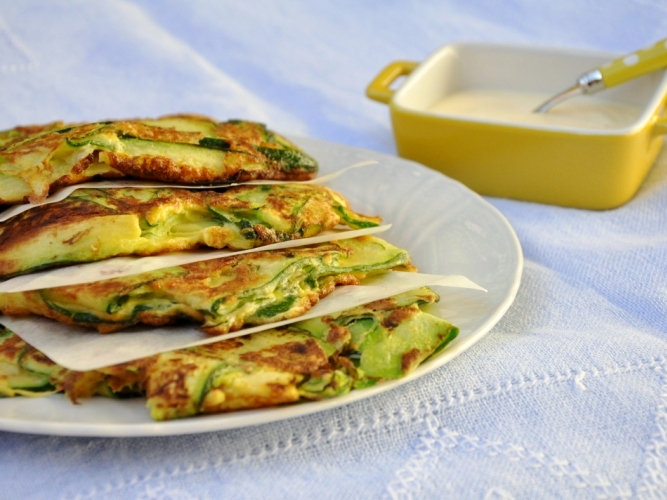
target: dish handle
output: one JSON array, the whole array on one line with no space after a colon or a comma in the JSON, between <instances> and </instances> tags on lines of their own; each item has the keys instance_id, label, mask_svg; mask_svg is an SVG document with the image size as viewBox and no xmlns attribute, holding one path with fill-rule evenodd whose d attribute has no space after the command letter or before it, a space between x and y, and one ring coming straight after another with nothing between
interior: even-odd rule
<instances>
[{"instance_id":1,"label":"dish handle","mask_svg":"<svg viewBox=\"0 0 667 500\"><path fill-rule=\"evenodd\" d=\"M417 67L419 63L411 61L394 61L385 67L373 80L368 86L366 90L366 95L371 99L388 104L395 92L390 87L397 78L408 75Z\"/></svg>"},{"instance_id":2,"label":"dish handle","mask_svg":"<svg viewBox=\"0 0 667 500\"><path fill-rule=\"evenodd\" d=\"M655 122L652 131L654 135L667 135L667 117L658 117Z\"/></svg>"}]
</instances>

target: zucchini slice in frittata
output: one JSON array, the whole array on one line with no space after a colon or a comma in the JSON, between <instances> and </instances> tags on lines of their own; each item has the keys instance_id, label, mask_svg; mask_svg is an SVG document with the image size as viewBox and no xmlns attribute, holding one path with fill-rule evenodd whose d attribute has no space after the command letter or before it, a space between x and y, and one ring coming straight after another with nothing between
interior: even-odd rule
<instances>
[{"instance_id":1,"label":"zucchini slice in frittata","mask_svg":"<svg viewBox=\"0 0 667 500\"><path fill-rule=\"evenodd\" d=\"M367 236L292 249L256 252L168 268L140 274L91 283L24 292L0 293L0 311L7 315L38 314L66 323L93 327L102 332L111 332L139 323L158 326L172 323L180 319L188 319L202 324L202 329L211 334L221 334L240 329L245 325L259 325L296 317L304 313L339 284L357 284L369 274L396 268L413 270L408 253L378 238Z\"/></svg>"},{"instance_id":2,"label":"zucchini slice in frittata","mask_svg":"<svg viewBox=\"0 0 667 500\"><path fill-rule=\"evenodd\" d=\"M413 371L421 362L440 350L457 335L458 329L445 321L420 310L419 306L437 301L439 297L426 287L333 315L207 345L178 350L94 371L76 372L57 366L9 331L0 336L0 396L42 396L47 393L17 388L21 380L34 374L50 374L49 383L57 390L64 391L74 401L97 394L114 397L144 394L154 420L166 420L204 414L272 406L287 403L336 397L355 389L365 388L384 380L402 377ZM17 363L17 351L25 356L44 359L39 369Z\"/></svg>"},{"instance_id":3,"label":"zucchini slice in frittata","mask_svg":"<svg viewBox=\"0 0 667 500\"><path fill-rule=\"evenodd\" d=\"M172 251L187 250L202 246L240 250L292 239L309 237L340 224L355 228L377 226L381 219L357 214L350 209L346 199L326 187L294 184L283 185L235 186L223 192L160 188L79 189L60 202L38 206L0 223L0 279L60 265L94 261L122 255L150 255Z\"/></svg>"},{"instance_id":4,"label":"zucchini slice in frittata","mask_svg":"<svg viewBox=\"0 0 667 500\"><path fill-rule=\"evenodd\" d=\"M259 179L304 180L312 178L317 170L317 162L287 139L267 129L263 124L237 120L218 122L207 117L192 115L176 115L153 120L130 120L68 125L58 122L41 126L22 127L0 132L0 204L11 204L26 201L37 202L46 198L50 192L58 188L83 182L96 177L116 178L127 177L188 185L201 184L214 184Z\"/></svg>"},{"instance_id":5,"label":"zucchini slice in frittata","mask_svg":"<svg viewBox=\"0 0 667 500\"><path fill-rule=\"evenodd\" d=\"M52 377L60 368L38 351L25 343L17 336L0 325L0 395L9 397L14 396L40 396L57 392L55 386L51 384Z\"/></svg>"}]
</instances>

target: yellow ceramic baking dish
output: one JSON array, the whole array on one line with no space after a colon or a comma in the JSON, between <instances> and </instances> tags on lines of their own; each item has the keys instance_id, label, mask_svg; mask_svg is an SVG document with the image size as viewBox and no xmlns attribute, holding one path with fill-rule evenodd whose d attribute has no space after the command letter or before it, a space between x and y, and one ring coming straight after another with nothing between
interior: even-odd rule
<instances>
[{"instance_id":1,"label":"yellow ceramic baking dish","mask_svg":"<svg viewBox=\"0 0 667 500\"><path fill-rule=\"evenodd\" d=\"M438 170L460 181L481 194L588 209L609 209L623 204L634 196L663 145L663 134L667 133L667 119L662 118L667 92L667 78L664 71L656 72L603 92L605 100L640 107L642 113L631 125L612 129L586 129L538 124L514 124L500 120L433 113L430 109L445 96L466 89L496 89L520 92L542 92L552 95L570 86L579 75L615 59L620 54L476 43L461 43L442 47L423 62L395 61L384 68L369 85L366 95L389 106L398 154ZM392 83L405 74L405 79L398 90L392 90Z\"/></svg>"}]
</instances>

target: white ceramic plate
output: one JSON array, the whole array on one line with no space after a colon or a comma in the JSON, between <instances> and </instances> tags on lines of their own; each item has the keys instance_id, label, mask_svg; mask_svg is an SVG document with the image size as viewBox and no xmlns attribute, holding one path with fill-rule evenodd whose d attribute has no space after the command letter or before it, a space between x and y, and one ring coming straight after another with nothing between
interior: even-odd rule
<instances>
[{"instance_id":1,"label":"white ceramic plate","mask_svg":"<svg viewBox=\"0 0 667 500\"><path fill-rule=\"evenodd\" d=\"M523 264L521 248L514 231L501 214L483 199L459 183L416 163L370 151L308 139L294 139L320 161L322 174L365 160L378 160L377 165L353 170L332 182L330 186L347 196L355 209L364 213L379 214L394 227L381 237L410 251L413 261L422 272L436 274L463 274L487 289L488 293L469 290L438 288L441 299L434 312L460 327L460 334L439 356L425 363L408 377L350 393L340 398L273 408L199 417L159 423L151 420L143 399L114 400L98 397L73 406L62 394L39 399L11 398L0 400L0 430L44 434L80 436L146 436L196 433L254 425L317 412L369 397L398 386L440 367L474 344L496 324L512 303L519 285Z\"/></svg>"}]
</instances>

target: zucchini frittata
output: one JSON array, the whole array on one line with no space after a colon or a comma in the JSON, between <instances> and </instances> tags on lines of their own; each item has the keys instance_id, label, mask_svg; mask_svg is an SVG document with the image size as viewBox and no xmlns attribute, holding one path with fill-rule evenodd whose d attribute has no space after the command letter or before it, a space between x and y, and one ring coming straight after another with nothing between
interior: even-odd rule
<instances>
[{"instance_id":1,"label":"zucchini frittata","mask_svg":"<svg viewBox=\"0 0 667 500\"><path fill-rule=\"evenodd\" d=\"M109 121L83 124L66 124L61 122L17 128L0 132L0 204L12 204L27 201L35 203L43 200L55 189L100 177L108 178L127 177L188 185L221 183L259 179L304 180L312 178L317 170L317 162L287 139L267 129L263 124L237 120L219 122L207 117L194 115L175 115L152 120Z\"/></svg>"},{"instance_id":2,"label":"zucchini frittata","mask_svg":"<svg viewBox=\"0 0 667 500\"><path fill-rule=\"evenodd\" d=\"M136 324L159 326L186 319L200 323L203 331L216 335L238 330L245 325L259 325L296 317L303 314L338 285L355 285L370 274L391 269L413 270L408 253L376 237L362 237L285 250L262 251L167 268L135 275L84 284L13 293L0 293L0 313L17 316L36 314L68 324L92 327L105 334Z\"/></svg>"},{"instance_id":3,"label":"zucchini frittata","mask_svg":"<svg viewBox=\"0 0 667 500\"><path fill-rule=\"evenodd\" d=\"M234 186L222 192L161 188L79 189L62 201L38 206L0 223L0 279L51 267L99 260L122 255L153 255L159 253L191 249L202 246L240 250L292 239L308 237L341 224L356 228L377 226L381 219L353 213L345 197L325 187L309 185L285 184L286 185Z\"/></svg>"},{"instance_id":4,"label":"zucchini frittata","mask_svg":"<svg viewBox=\"0 0 667 500\"><path fill-rule=\"evenodd\" d=\"M296 323L290 326L196 347L169 352L95 371L77 372L60 367L8 330L0 330L0 396L42 396L64 391L72 401L95 395L114 397L146 396L152 418L159 421L213 413L271 406L307 400L316 400L343 395L354 389L369 387L381 381L405 376L427 358L440 350L458 334L458 329L444 320L421 311L419 306L438 300L438 296L427 287L328 316Z\"/></svg>"}]
</instances>

